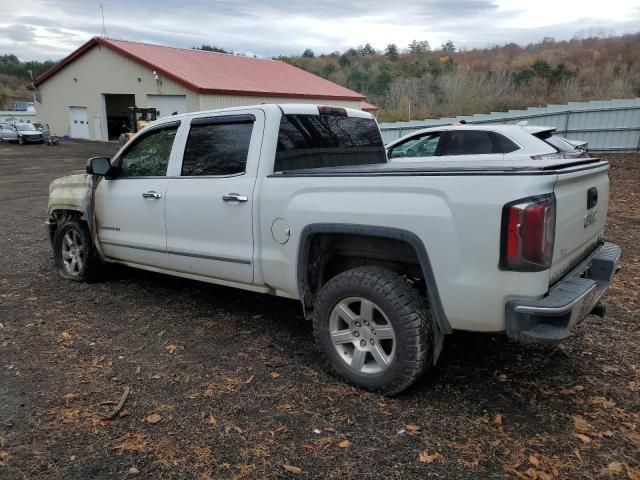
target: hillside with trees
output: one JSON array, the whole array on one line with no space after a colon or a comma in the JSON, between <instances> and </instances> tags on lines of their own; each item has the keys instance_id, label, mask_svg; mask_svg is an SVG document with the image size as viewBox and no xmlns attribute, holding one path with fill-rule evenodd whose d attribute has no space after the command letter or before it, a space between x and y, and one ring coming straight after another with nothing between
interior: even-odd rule
<instances>
[{"instance_id":1,"label":"hillside with trees","mask_svg":"<svg viewBox=\"0 0 640 480\"><path fill-rule=\"evenodd\" d=\"M12 100L29 100L33 97L26 87L30 81L30 71L34 78L55 64L55 62L50 60L44 62L32 61L22 62L13 54L0 55L0 109L9 108Z\"/></svg>"},{"instance_id":2,"label":"hillside with trees","mask_svg":"<svg viewBox=\"0 0 640 480\"><path fill-rule=\"evenodd\" d=\"M547 38L538 43L521 46L514 43L490 48L459 51L452 40L434 48L427 40L415 40L404 48L394 44L388 45L384 51L376 51L370 44L326 55L317 55L309 48L298 57L278 57L280 59L365 94L369 100L381 108L378 116L381 121L394 121L446 116L455 116L572 101L634 97L640 95L640 33L618 37L578 36L568 41L557 41Z\"/></svg>"},{"instance_id":3,"label":"hillside with trees","mask_svg":"<svg viewBox=\"0 0 640 480\"><path fill-rule=\"evenodd\" d=\"M308 48L299 56L277 57L285 61L364 94L381 109L378 116L381 121L394 121L446 116L454 116L573 101L635 97L640 95L640 33L618 37L581 34L568 41L556 41L547 37L538 43L523 46L515 44L459 51L452 40L436 47L425 40L415 40L405 47L391 44L382 51L377 51L369 43L343 52L318 55ZM0 55L0 110L12 100L31 99L31 94L25 87L30 82L29 70L35 77L53 65L52 61L40 62L34 61L22 62L14 55ZM205 44L194 48L223 53L233 51Z\"/></svg>"}]
</instances>

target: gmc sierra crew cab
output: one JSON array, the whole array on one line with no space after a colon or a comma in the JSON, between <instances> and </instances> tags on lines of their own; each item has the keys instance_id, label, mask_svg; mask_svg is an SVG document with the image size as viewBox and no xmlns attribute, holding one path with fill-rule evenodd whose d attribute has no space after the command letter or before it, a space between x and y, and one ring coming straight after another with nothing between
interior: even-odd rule
<instances>
[{"instance_id":1,"label":"gmc sierra crew cab","mask_svg":"<svg viewBox=\"0 0 640 480\"><path fill-rule=\"evenodd\" d=\"M593 158L565 158L554 156L506 161L501 157L451 162L389 163L375 118L366 112L336 107L294 104L253 106L177 115L152 122L110 158L91 158L86 173L53 180L50 186L48 227L58 272L69 280L87 281L96 277L103 263L114 263L299 300L306 318L313 320L314 336L330 367L342 378L361 387L394 395L409 386L439 357L445 335L454 331L501 332L522 342L557 342L569 336L571 328L597 307L615 272L620 254L619 246L602 240L608 205L608 162Z\"/></svg>"}]
</instances>

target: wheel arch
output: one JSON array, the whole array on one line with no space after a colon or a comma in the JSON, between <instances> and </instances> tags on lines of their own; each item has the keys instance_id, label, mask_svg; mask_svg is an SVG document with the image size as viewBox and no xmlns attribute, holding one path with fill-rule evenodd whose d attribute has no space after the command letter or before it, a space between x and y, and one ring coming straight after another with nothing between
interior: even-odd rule
<instances>
[{"instance_id":1,"label":"wheel arch","mask_svg":"<svg viewBox=\"0 0 640 480\"><path fill-rule=\"evenodd\" d=\"M352 224L317 223L308 225L301 231L297 259L297 285L305 317L309 316L312 305L313 293L310 289L309 274L311 251L314 237L329 235L352 235L366 238L385 239L403 243L412 249L419 263L419 267L425 283L432 316L441 333L451 333L452 329L447 319L441 302L433 269L425 246L418 236L407 230L389 227Z\"/></svg>"}]
</instances>

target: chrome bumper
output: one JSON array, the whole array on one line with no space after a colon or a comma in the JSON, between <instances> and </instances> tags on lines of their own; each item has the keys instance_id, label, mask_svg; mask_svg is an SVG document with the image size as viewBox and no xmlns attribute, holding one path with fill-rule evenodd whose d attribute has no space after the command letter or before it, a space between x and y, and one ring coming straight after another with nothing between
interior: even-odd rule
<instances>
[{"instance_id":1,"label":"chrome bumper","mask_svg":"<svg viewBox=\"0 0 640 480\"><path fill-rule=\"evenodd\" d=\"M618 267L621 250L618 245L611 243L604 243L599 246L576 268L553 286L544 298L534 299L514 298L506 302L506 332L509 337L525 342L557 343L568 337L573 326L583 320L595 307L609 286Z\"/></svg>"}]
</instances>

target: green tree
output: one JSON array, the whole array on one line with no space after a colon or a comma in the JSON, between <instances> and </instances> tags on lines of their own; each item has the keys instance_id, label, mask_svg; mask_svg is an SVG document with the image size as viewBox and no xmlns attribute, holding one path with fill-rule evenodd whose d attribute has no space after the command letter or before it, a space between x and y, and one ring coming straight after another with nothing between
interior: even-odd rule
<instances>
[{"instance_id":1,"label":"green tree","mask_svg":"<svg viewBox=\"0 0 640 480\"><path fill-rule=\"evenodd\" d=\"M390 60L394 61L398 59L399 55L398 46L394 44L390 44L386 47L384 55Z\"/></svg>"},{"instance_id":2,"label":"green tree","mask_svg":"<svg viewBox=\"0 0 640 480\"><path fill-rule=\"evenodd\" d=\"M307 58L313 58L315 57L315 53L311 49L307 48L308 49L305 49L302 55L302 57Z\"/></svg>"},{"instance_id":3,"label":"green tree","mask_svg":"<svg viewBox=\"0 0 640 480\"><path fill-rule=\"evenodd\" d=\"M198 50L209 51L219 53L225 53L229 54L234 52L225 50L225 49L207 44L204 44L199 47L191 47L194 49Z\"/></svg>"},{"instance_id":4,"label":"green tree","mask_svg":"<svg viewBox=\"0 0 640 480\"><path fill-rule=\"evenodd\" d=\"M449 40L447 42L442 44L441 48L443 52L451 54L451 53L455 53L456 49L455 45L454 45L453 41Z\"/></svg>"},{"instance_id":5,"label":"green tree","mask_svg":"<svg viewBox=\"0 0 640 480\"><path fill-rule=\"evenodd\" d=\"M431 51L430 45L428 41L424 40L420 41L416 40L413 40L408 47L409 52L413 54L424 54Z\"/></svg>"},{"instance_id":6,"label":"green tree","mask_svg":"<svg viewBox=\"0 0 640 480\"><path fill-rule=\"evenodd\" d=\"M363 46L359 46L357 50L358 54L362 56L372 56L376 54L376 50L372 47L370 43L367 43Z\"/></svg>"}]
</instances>

